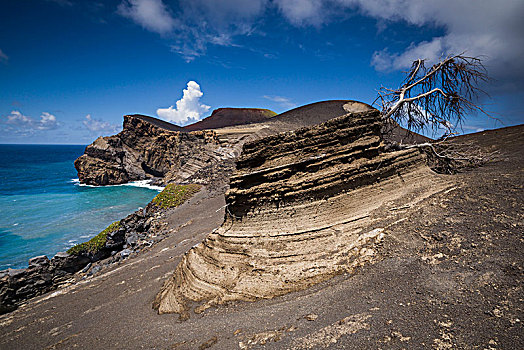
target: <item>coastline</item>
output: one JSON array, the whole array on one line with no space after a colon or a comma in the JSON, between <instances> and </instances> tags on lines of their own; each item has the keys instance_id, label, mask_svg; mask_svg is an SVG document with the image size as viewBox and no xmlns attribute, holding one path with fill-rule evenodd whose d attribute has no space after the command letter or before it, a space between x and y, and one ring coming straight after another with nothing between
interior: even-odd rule
<instances>
[{"instance_id":1,"label":"coastline","mask_svg":"<svg viewBox=\"0 0 524 350\"><path fill-rule=\"evenodd\" d=\"M94 252L72 253L73 247L66 252L59 252L50 259L44 255L34 257L29 260L27 268L15 269L10 268L0 271L0 314L13 311L21 304L28 300L51 291L71 284L97 274L102 269L135 255L161 241L169 234L166 219L171 211L184 204L185 200L173 207L163 207L154 203L154 198L144 208L140 208L119 221L120 225L117 230L108 234L107 242L102 245L100 251ZM148 185L147 180L139 182L139 186ZM136 183L129 186L137 186Z\"/></svg>"},{"instance_id":2,"label":"coastline","mask_svg":"<svg viewBox=\"0 0 524 350\"><path fill-rule=\"evenodd\" d=\"M57 146L39 145L7 145L10 147L0 147L0 160L4 164L0 169L0 206L3 210L3 219L0 225L0 270L11 268L25 268L29 259L41 255L53 256L56 252L66 250L77 243L96 234L111 222L124 217L147 204L162 188L145 181L130 184L126 186L102 188L80 186L74 178L77 174L72 162L83 152L85 147L64 145Z\"/></svg>"},{"instance_id":3,"label":"coastline","mask_svg":"<svg viewBox=\"0 0 524 350\"><path fill-rule=\"evenodd\" d=\"M106 185L98 185L82 184L78 178L73 178L70 182L81 187L100 188L122 187L125 186L144 188L154 190L161 192L166 186L161 186L152 184L153 180L137 180L122 184Z\"/></svg>"}]
</instances>

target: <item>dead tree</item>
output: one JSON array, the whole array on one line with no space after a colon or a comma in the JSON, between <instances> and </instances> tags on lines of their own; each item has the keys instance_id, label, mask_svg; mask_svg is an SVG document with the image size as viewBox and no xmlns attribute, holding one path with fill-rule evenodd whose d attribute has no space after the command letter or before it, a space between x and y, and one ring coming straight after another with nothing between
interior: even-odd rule
<instances>
[{"instance_id":1,"label":"dead tree","mask_svg":"<svg viewBox=\"0 0 524 350\"><path fill-rule=\"evenodd\" d=\"M429 127L434 129L443 128L448 134L453 133L455 128L461 125L466 115L472 112L478 112L488 115L476 102L477 98L485 92L479 88L480 84L489 80L484 66L479 58L470 57L462 55L449 56L430 67L425 67L426 60L420 59L414 61L404 81L398 89L380 88L376 102L379 101L383 118L387 120L391 118L400 124L406 125L408 130L417 132Z\"/></svg>"},{"instance_id":2,"label":"dead tree","mask_svg":"<svg viewBox=\"0 0 524 350\"><path fill-rule=\"evenodd\" d=\"M441 128L445 131L443 136L437 142L414 145L395 145L401 148L411 148L416 147L424 150L435 165L434 169L438 169L444 172L450 172L461 167L477 165L485 161L485 157L481 156L479 151L473 152L469 146L466 153L459 151L455 145L451 152L449 146L443 147L443 141L455 134L456 129L461 126L466 116L474 111L489 116L477 103L479 96L486 93L478 86L490 80L481 59L460 54L449 56L430 67L426 67L426 60L422 59L415 60L400 87L396 89L381 87L374 104L378 104L384 121L386 125L391 121L406 126L410 132L417 132L429 129L436 131Z\"/></svg>"}]
</instances>

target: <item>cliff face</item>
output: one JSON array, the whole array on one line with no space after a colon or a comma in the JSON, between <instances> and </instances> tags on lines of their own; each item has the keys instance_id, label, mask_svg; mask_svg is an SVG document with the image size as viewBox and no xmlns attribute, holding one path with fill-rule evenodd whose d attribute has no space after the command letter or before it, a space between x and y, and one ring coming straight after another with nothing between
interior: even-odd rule
<instances>
[{"instance_id":1,"label":"cliff face","mask_svg":"<svg viewBox=\"0 0 524 350\"><path fill-rule=\"evenodd\" d=\"M242 146L245 142L284 131L296 130L301 127L315 125L351 112L362 112L374 110L369 105L355 101L342 100L319 102L297 108L276 116L270 110L247 108L223 108L215 110L211 116L201 121L183 128L155 118L138 115L129 115L124 117L123 131L117 135L99 138L85 149L85 153L74 162L81 183L93 185L109 185L125 183L131 181L155 178L158 183L180 182L193 182L205 184L218 178L226 180L234 167L233 159L240 154ZM389 138L394 141L408 141L406 137L396 135L406 131L395 125Z\"/></svg>"},{"instance_id":2,"label":"cliff face","mask_svg":"<svg viewBox=\"0 0 524 350\"><path fill-rule=\"evenodd\" d=\"M226 215L223 225L207 237L204 242L189 250L157 296L153 306L161 313L179 313L182 318L188 317L191 302L202 303L195 311L231 300L255 300L259 298L269 298L305 288L341 272L349 272L373 258L375 245L382 237L384 229L373 227L368 215L384 203L402 198L416 198L419 189L434 176L424 163L423 157L416 149L385 153L378 110L366 110L356 113L350 113L317 125L266 137L244 145L243 152L236 162L237 169L231 178L231 187L226 196Z\"/></svg>"},{"instance_id":3,"label":"cliff face","mask_svg":"<svg viewBox=\"0 0 524 350\"><path fill-rule=\"evenodd\" d=\"M210 131L185 132L182 128L153 118L136 115L129 115L124 117L123 131L116 135L107 137L100 137L87 147L84 154L75 161L75 166L81 183L93 185L108 185L125 183L130 181L154 178L161 178L165 183L174 178L180 183L204 167L209 167L226 156L221 152L219 142L214 132Z\"/></svg>"}]
</instances>

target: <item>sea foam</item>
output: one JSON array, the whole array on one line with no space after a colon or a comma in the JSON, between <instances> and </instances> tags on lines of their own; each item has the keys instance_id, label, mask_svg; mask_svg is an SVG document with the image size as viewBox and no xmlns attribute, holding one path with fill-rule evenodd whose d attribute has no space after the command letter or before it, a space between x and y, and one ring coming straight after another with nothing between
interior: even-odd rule
<instances>
[{"instance_id":1,"label":"sea foam","mask_svg":"<svg viewBox=\"0 0 524 350\"><path fill-rule=\"evenodd\" d=\"M80 183L79 178L74 178L76 179L71 179L71 181L70 182L76 185L84 187L90 187L94 188L101 187L110 187L129 186L136 187L145 188L158 191L160 192L166 187L154 185L150 185L152 180L140 180L129 182L129 183L113 185L99 186L84 184Z\"/></svg>"}]
</instances>

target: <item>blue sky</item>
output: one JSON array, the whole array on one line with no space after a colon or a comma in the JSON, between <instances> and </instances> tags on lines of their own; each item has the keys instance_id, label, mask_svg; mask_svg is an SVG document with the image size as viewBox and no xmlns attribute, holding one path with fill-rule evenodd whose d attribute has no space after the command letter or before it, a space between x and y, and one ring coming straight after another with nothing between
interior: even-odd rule
<instances>
[{"instance_id":1,"label":"blue sky","mask_svg":"<svg viewBox=\"0 0 524 350\"><path fill-rule=\"evenodd\" d=\"M492 97L481 102L507 126L524 123L524 25L521 20L524 15L524 0L491 1L478 0L473 8L468 0L214 0L119 0L109 1L37 0L15 1L0 1L0 143L43 143L88 144L98 136L114 134L120 130L123 115L137 113L160 117L182 124L208 116L213 109L224 107L259 107L281 112L300 105L328 99L352 99L372 103L380 86L396 87L402 79L402 71L416 58L434 60L443 55L465 51L470 55L482 56L493 81L486 89ZM471 116L463 127L464 133L503 125L485 117Z\"/></svg>"}]
</instances>

